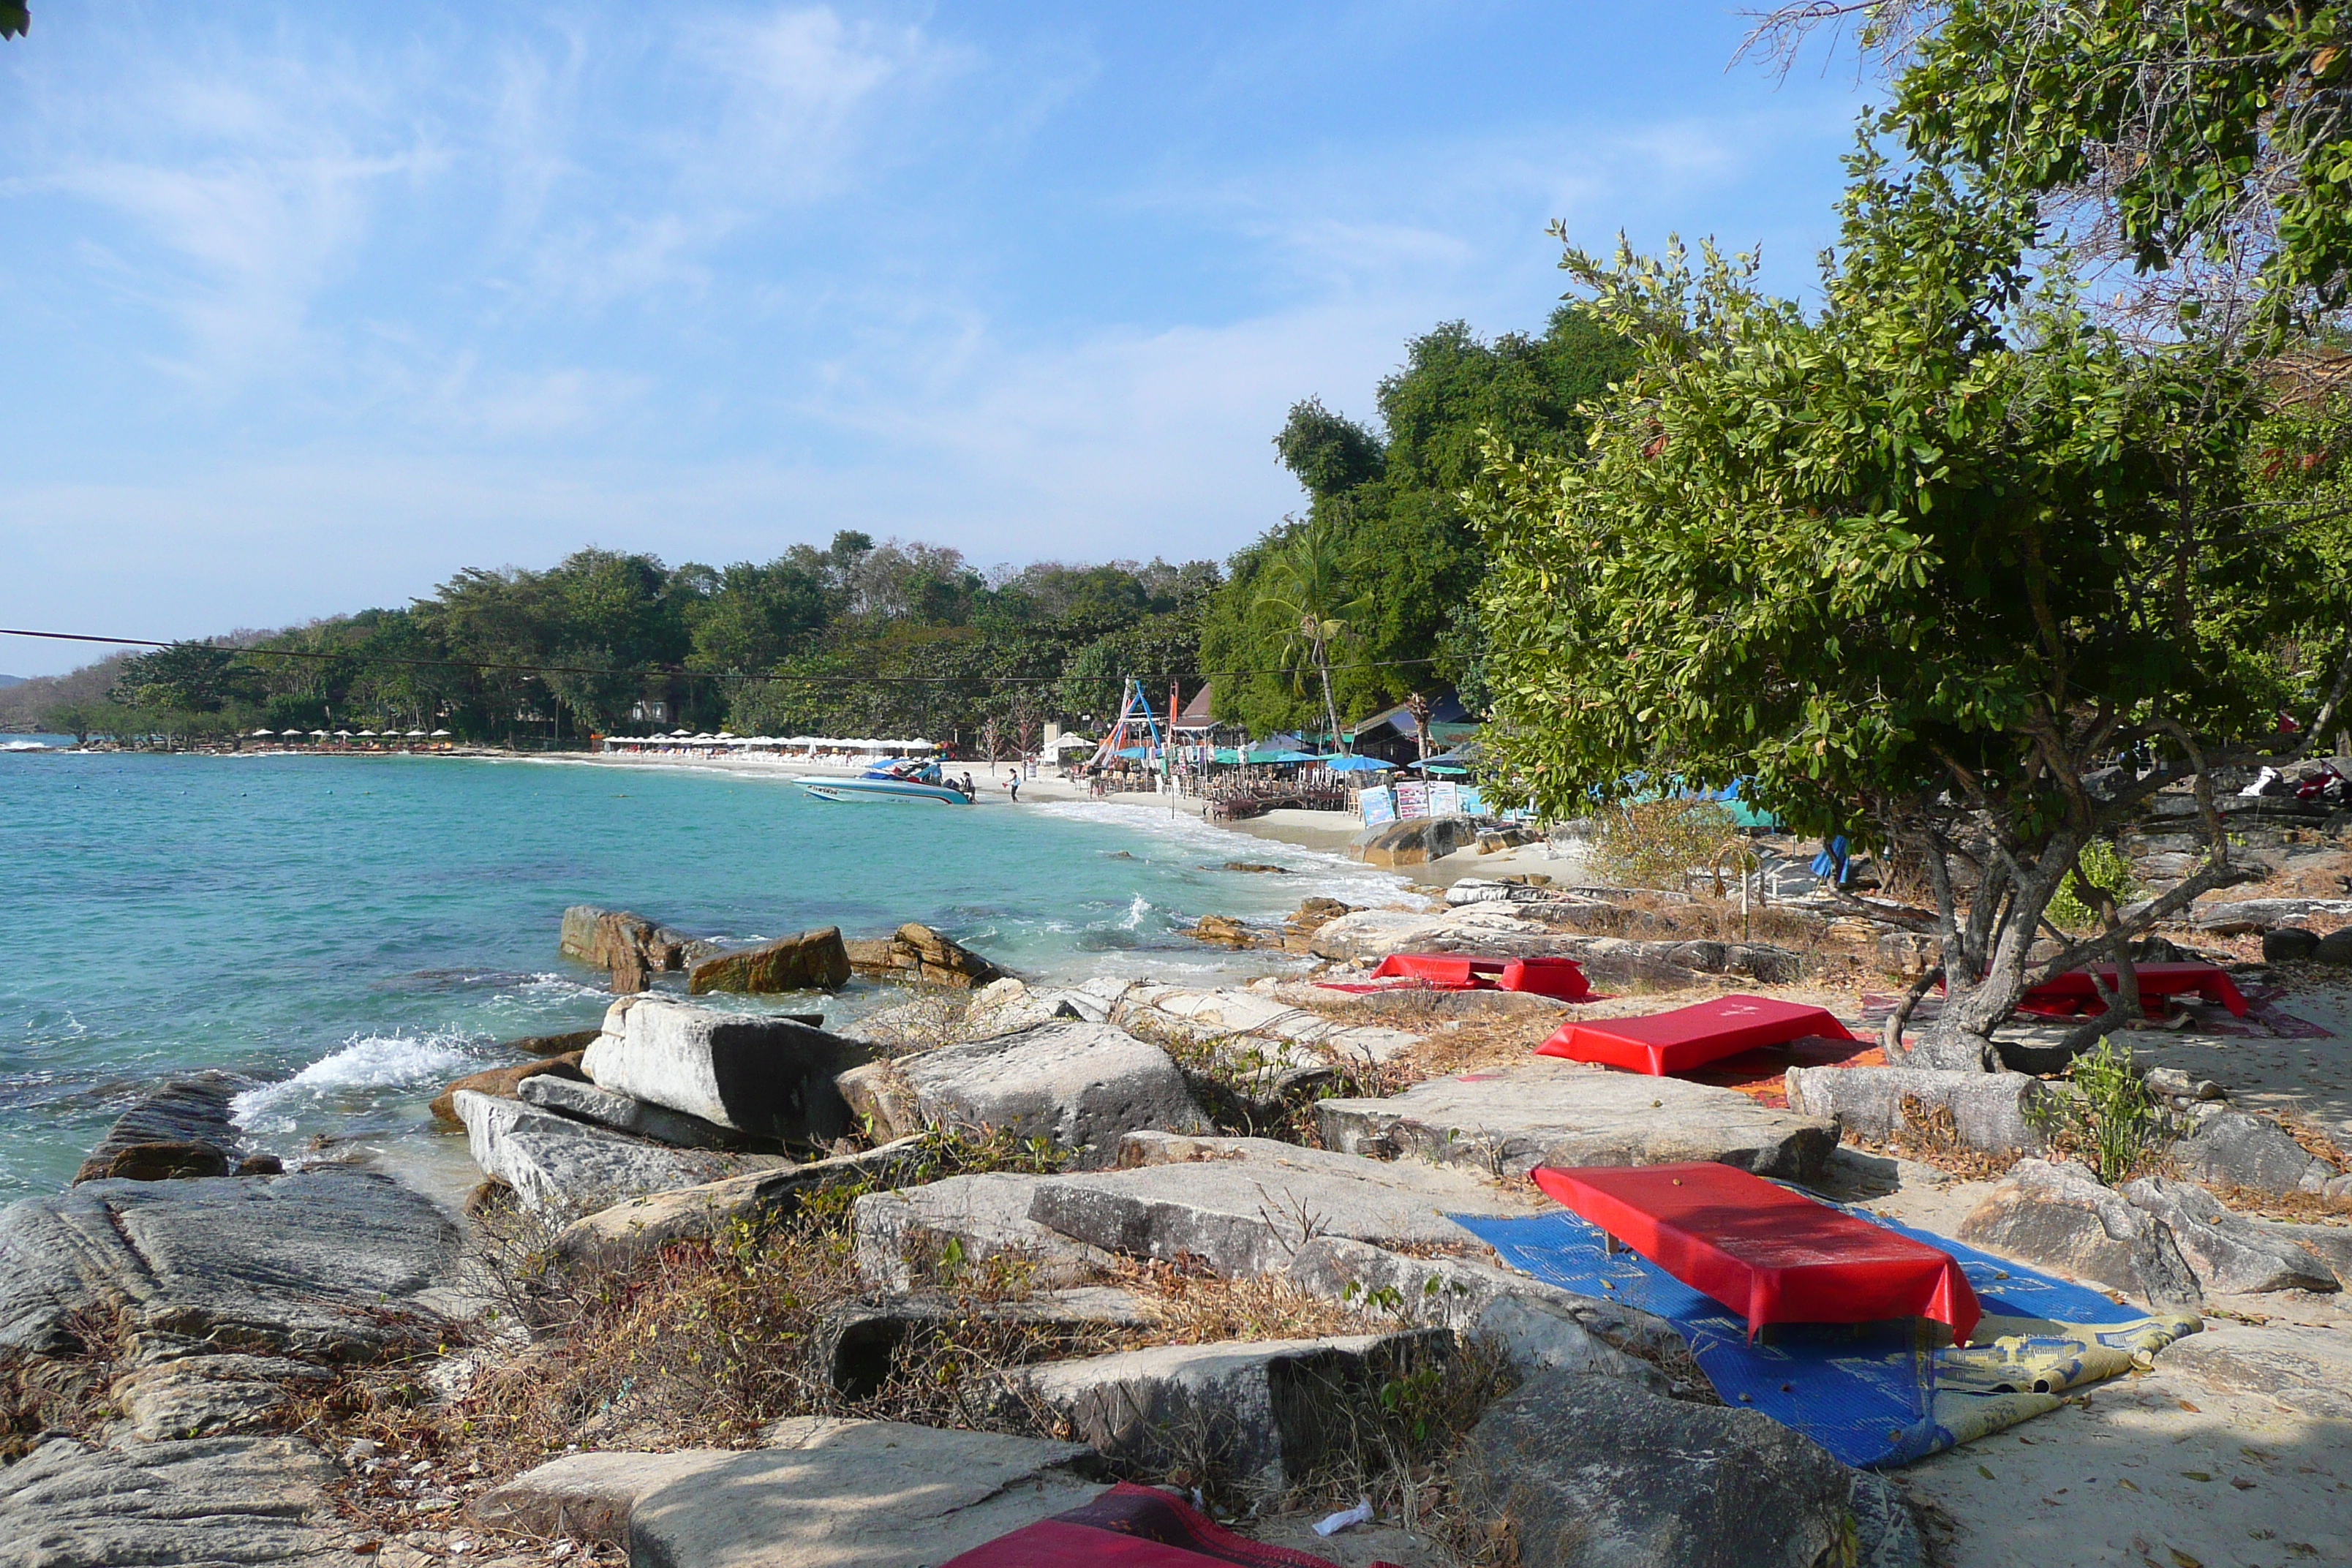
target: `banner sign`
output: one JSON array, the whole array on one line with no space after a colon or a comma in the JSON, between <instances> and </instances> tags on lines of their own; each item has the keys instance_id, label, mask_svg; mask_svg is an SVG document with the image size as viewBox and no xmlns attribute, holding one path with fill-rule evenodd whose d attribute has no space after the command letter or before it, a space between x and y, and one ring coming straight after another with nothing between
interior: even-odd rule
<instances>
[{"instance_id":1,"label":"banner sign","mask_svg":"<svg viewBox=\"0 0 2352 1568\"><path fill-rule=\"evenodd\" d=\"M1405 780L1393 785L1396 801L1397 818L1406 820L1424 817L1429 815L1429 785L1423 781Z\"/></svg>"},{"instance_id":2,"label":"banner sign","mask_svg":"<svg viewBox=\"0 0 2352 1568\"><path fill-rule=\"evenodd\" d=\"M1362 820L1367 826L1382 825L1397 820L1397 814L1390 789L1386 786L1376 786L1362 790L1360 798Z\"/></svg>"}]
</instances>

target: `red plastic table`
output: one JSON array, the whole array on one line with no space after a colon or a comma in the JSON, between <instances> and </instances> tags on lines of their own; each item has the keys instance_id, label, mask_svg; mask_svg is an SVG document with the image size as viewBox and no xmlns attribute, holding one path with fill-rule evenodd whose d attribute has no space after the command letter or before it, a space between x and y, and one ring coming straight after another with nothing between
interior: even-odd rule
<instances>
[{"instance_id":1,"label":"red plastic table","mask_svg":"<svg viewBox=\"0 0 2352 1568\"><path fill-rule=\"evenodd\" d=\"M1561 958L1507 959L1446 953L1402 953L1388 955L1373 972L1371 979L1411 977L1448 988L1492 988L1537 994L1570 1000L1591 996L1589 983L1576 961Z\"/></svg>"},{"instance_id":2,"label":"red plastic table","mask_svg":"<svg viewBox=\"0 0 2352 1568\"><path fill-rule=\"evenodd\" d=\"M1830 1012L1819 1007L1738 994L1648 1016L1569 1022L1542 1045L1536 1053L1616 1067L1654 1076L1689 1069L1742 1051L1813 1036L1848 1041L1854 1037Z\"/></svg>"},{"instance_id":3,"label":"red plastic table","mask_svg":"<svg viewBox=\"0 0 2352 1568\"><path fill-rule=\"evenodd\" d=\"M1745 1317L1750 1336L1771 1322L1853 1323L1914 1316L1948 1323L1957 1343L1966 1344L1979 1317L1979 1303L1957 1260L1939 1249L1824 1205L1736 1168L1714 1163L1680 1163L1640 1167L1536 1168L1531 1177L1543 1192L1679 1280Z\"/></svg>"},{"instance_id":4,"label":"red plastic table","mask_svg":"<svg viewBox=\"0 0 2352 1568\"><path fill-rule=\"evenodd\" d=\"M2209 963L2135 963L2143 999L2193 994L2209 1002L2224 1006L2232 1016L2244 1016L2250 1012L2247 1000L2224 971ZM2029 989L2019 1005L2024 1010L2077 1012L2099 1006L2090 971L2079 970L2063 973ZM2094 966L2100 980L2113 992L2119 973L2116 965Z\"/></svg>"}]
</instances>

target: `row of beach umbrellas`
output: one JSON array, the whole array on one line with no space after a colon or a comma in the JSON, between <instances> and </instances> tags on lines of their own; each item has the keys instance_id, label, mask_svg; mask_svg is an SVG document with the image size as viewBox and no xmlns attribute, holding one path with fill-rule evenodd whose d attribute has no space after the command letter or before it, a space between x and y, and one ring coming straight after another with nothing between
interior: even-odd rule
<instances>
[{"instance_id":1,"label":"row of beach umbrellas","mask_svg":"<svg viewBox=\"0 0 2352 1568\"><path fill-rule=\"evenodd\" d=\"M382 731L364 730L356 732L346 730L331 731L331 738L448 738L453 733L446 729L437 729L428 733L421 729L413 729L404 731L389 729ZM265 738L275 737L297 739L303 738L305 732L295 728L278 731L261 727L250 732L250 738ZM331 731L315 729L307 732L309 737L318 739L331 738Z\"/></svg>"}]
</instances>

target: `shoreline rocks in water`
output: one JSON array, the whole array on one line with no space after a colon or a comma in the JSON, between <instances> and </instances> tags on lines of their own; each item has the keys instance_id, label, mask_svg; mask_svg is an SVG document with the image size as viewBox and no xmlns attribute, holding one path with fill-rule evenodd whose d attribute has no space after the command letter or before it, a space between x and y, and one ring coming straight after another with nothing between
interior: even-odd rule
<instances>
[{"instance_id":1,"label":"shoreline rocks in water","mask_svg":"<svg viewBox=\"0 0 2352 1568\"><path fill-rule=\"evenodd\" d=\"M589 1081L581 1066L584 1052L576 1048L562 1054L481 1070L455 1079L429 1103L428 1110L436 1121L452 1127L461 1124L455 1105L455 1096L460 1092L472 1092L497 1098L516 1099L523 1083L535 1077L549 1077L583 1083Z\"/></svg>"},{"instance_id":2,"label":"shoreline rocks in water","mask_svg":"<svg viewBox=\"0 0 2352 1568\"><path fill-rule=\"evenodd\" d=\"M848 982L852 973L849 957L838 927L825 927L740 951L725 952L695 964L690 971L688 988L690 995L719 992L753 994L776 994L804 990L836 990Z\"/></svg>"},{"instance_id":3,"label":"shoreline rocks in water","mask_svg":"<svg viewBox=\"0 0 2352 1568\"><path fill-rule=\"evenodd\" d=\"M869 978L962 988L979 987L1007 976L1005 970L922 923L907 922L887 938L846 942L847 957L854 972Z\"/></svg>"},{"instance_id":4,"label":"shoreline rocks in water","mask_svg":"<svg viewBox=\"0 0 2352 1568\"><path fill-rule=\"evenodd\" d=\"M152 1181L228 1175L242 1163L239 1136L231 1119L234 1096L256 1086L256 1080L233 1073L211 1071L167 1080L146 1094L120 1117L81 1165L73 1182L111 1179Z\"/></svg>"}]
</instances>

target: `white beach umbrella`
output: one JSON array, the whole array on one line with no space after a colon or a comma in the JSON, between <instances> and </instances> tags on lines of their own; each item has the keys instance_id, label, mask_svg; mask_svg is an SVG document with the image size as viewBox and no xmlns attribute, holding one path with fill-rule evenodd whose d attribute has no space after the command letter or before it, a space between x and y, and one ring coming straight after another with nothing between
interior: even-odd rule
<instances>
[{"instance_id":1,"label":"white beach umbrella","mask_svg":"<svg viewBox=\"0 0 2352 1568\"><path fill-rule=\"evenodd\" d=\"M445 729L437 729L430 733L435 738L449 737L452 732Z\"/></svg>"},{"instance_id":2,"label":"white beach umbrella","mask_svg":"<svg viewBox=\"0 0 2352 1568\"><path fill-rule=\"evenodd\" d=\"M352 732L346 730L339 730L333 733L336 738L352 738Z\"/></svg>"},{"instance_id":3,"label":"white beach umbrella","mask_svg":"<svg viewBox=\"0 0 2352 1568\"><path fill-rule=\"evenodd\" d=\"M406 738L425 738L425 732L420 729L411 729L405 732Z\"/></svg>"},{"instance_id":4,"label":"white beach umbrella","mask_svg":"<svg viewBox=\"0 0 2352 1568\"><path fill-rule=\"evenodd\" d=\"M373 728L357 732L361 738L373 738L378 734Z\"/></svg>"},{"instance_id":5,"label":"white beach umbrella","mask_svg":"<svg viewBox=\"0 0 2352 1568\"><path fill-rule=\"evenodd\" d=\"M272 736L275 732L266 727L250 732L252 737L257 738Z\"/></svg>"},{"instance_id":6,"label":"white beach umbrella","mask_svg":"<svg viewBox=\"0 0 2352 1568\"><path fill-rule=\"evenodd\" d=\"M314 729L309 732L313 738L325 738L328 732L321 729Z\"/></svg>"}]
</instances>

